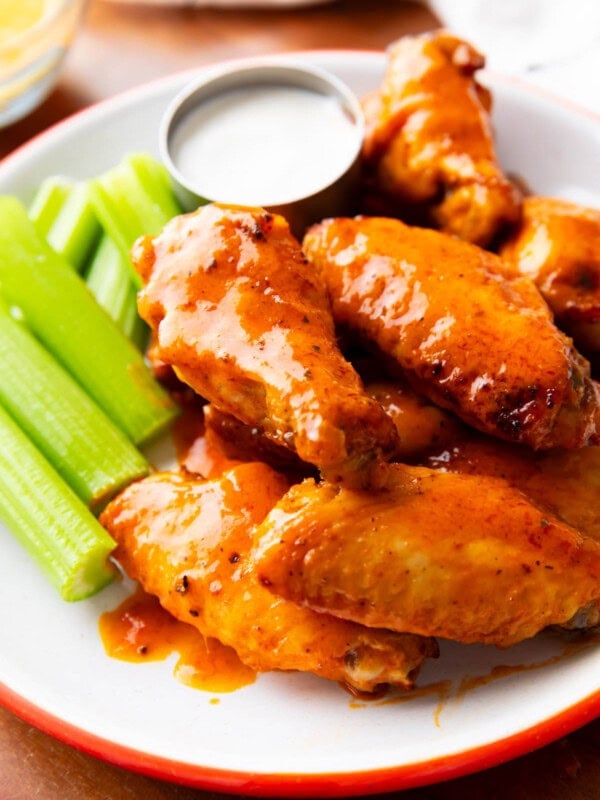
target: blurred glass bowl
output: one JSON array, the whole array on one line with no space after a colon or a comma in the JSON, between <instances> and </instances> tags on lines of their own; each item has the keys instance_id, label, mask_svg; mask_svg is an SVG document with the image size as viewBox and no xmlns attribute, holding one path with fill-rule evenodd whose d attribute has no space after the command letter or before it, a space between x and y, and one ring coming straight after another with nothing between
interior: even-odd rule
<instances>
[{"instance_id":1,"label":"blurred glass bowl","mask_svg":"<svg viewBox=\"0 0 600 800\"><path fill-rule=\"evenodd\" d=\"M0 0L0 128L21 119L43 101L52 89L57 79L63 59L79 26L88 0L7 0Z\"/></svg>"}]
</instances>

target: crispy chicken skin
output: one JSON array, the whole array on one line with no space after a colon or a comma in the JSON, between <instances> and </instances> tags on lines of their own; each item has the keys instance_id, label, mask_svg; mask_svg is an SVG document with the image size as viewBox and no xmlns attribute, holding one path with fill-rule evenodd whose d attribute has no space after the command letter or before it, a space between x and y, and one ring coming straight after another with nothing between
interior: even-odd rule
<instances>
[{"instance_id":1,"label":"crispy chicken skin","mask_svg":"<svg viewBox=\"0 0 600 800\"><path fill-rule=\"evenodd\" d=\"M519 220L520 194L501 171L497 161L489 118L490 94L475 80L474 73L484 65L484 57L469 44L443 31L399 38L388 50L388 64L381 87L366 98L364 104L367 126L363 152L371 193L383 208L379 212L415 220L415 213L425 212L428 223L468 241L484 246L488 245L503 227Z\"/></svg>"},{"instance_id":2,"label":"crispy chicken skin","mask_svg":"<svg viewBox=\"0 0 600 800\"><path fill-rule=\"evenodd\" d=\"M558 324L572 335L580 348L589 353L600 354L600 211L568 201L532 195L524 200L522 221L500 250L501 256L534 281L551 308Z\"/></svg>"},{"instance_id":3,"label":"crispy chicken skin","mask_svg":"<svg viewBox=\"0 0 600 800\"><path fill-rule=\"evenodd\" d=\"M583 446L595 437L598 394L589 374L589 363L574 350L571 340L555 327L549 310L532 281L517 274L496 255L440 232L408 226L395 219L358 217L327 220L309 229L304 239L304 251L325 278L332 298L334 319L393 359L401 367L415 389L440 406L451 410L474 427L508 440L524 443L536 449Z\"/></svg>"},{"instance_id":4,"label":"crispy chicken skin","mask_svg":"<svg viewBox=\"0 0 600 800\"><path fill-rule=\"evenodd\" d=\"M548 510L585 535L600 541L600 446L589 446L572 450L532 451L524 446L501 441L466 426L446 411L428 403L403 383L389 380L373 384L366 382L366 390L379 401L396 424L402 445L398 460L408 460L413 464L443 471L474 475L486 475L501 478L520 490L537 505Z\"/></svg>"},{"instance_id":5,"label":"crispy chicken skin","mask_svg":"<svg viewBox=\"0 0 600 800\"><path fill-rule=\"evenodd\" d=\"M424 658L437 655L437 644L429 638L372 629L306 609L274 596L257 581L250 553L251 531L289 487L286 480L266 466L257 462L237 466L212 481L195 480L178 473L158 473L130 486L102 512L101 521L118 543L116 557L128 574L142 584L174 617L194 625L203 635L213 637L234 648L243 662L257 670L301 670L347 684L358 691L371 691L385 684L409 689Z\"/></svg>"},{"instance_id":6,"label":"crispy chicken skin","mask_svg":"<svg viewBox=\"0 0 600 800\"><path fill-rule=\"evenodd\" d=\"M397 379L372 384L366 381L366 390L378 399L396 424L400 436L401 448L398 459L439 470L472 475L486 475L501 478L520 490L538 506L559 517L584 535L600 541L600 446L590 446L572 450L557 450L533 453L528 447L500 441L464 425L451 414L430 404ZM577 612L574 618L560 627L589 628L600 624L600 598Z\"/></svg>"},{"instance_id":7,"label":"crispy chicken skin","mask_svg":"<svg viewBox=\"0 0 600 800\"><path fill-rule=\"evenodd\" d=\"M389 379L375 383L366 381L366 390L379 401L396 424L401 442L401 450L397 460L408 460L413 464L443 471L474 475L487 475L502 479L521 491L537 505L546 509L585 535L600 541L600 446L589 446L571 450L555 450L532 452L528 447L498 440L463 424L451 414L430 404L403 382Z\"/></svg>"},{"instance_id":8,"label":"crispy chicken skin","mask_svg":"<svg viewBox=\"0 0 600 800\"><path fill-rule=\"evenodd\" d=\"M467 642L481 642L505 647L530 637L549 625L559 625L572 619L578 610L598 599L600 587L600 544L533 505L522 493L497 478L439 472L425 468L389 464L387 488L373 493L308 480L292 488L267 516L256 532L255 556L259 577L274 593L310 607L370 625Z\"/></svg>"},{"instance_id":9,"label":"crispy chicken skin","mask_svg":"<svg viewBox=\"0 0 600 800\"><path fill-rule=\"evenodd\" d=\"M440 449L455 440L458 431L464 428L457 418L429 401L423 396L414 392L406 382L397 380L384 380L365 382L365 389L370 396L377 400L394 422L399 435L399 446L395 459L399 461L411 461L436 448Z\"/></svg>"},{"instance_id":10,"label":"crispy chicken skin","mask_svg":"<svg viewBox=\"0 0 600 800\"><path fill-rule=\"evenodd\" d=\"M600 447L592 446L570 451L553 451L533 454L528 449L499 441L465 428L461 434L454 437L451 445L440 448L433 447L428 455L423 458L423 465L440 470L475 475L487 475L501 478L519 489L536 503L567 522L585 535L600 541Z\"/></svg>"},{"instance_id":11,"label":"crispy chicken skin","mask_svg":"<svg viewBox=\"0 0 600 800\"><path fill-rule=\"evenodd\" d=\"M520 490L540 507L559 517L584 535L600 542L600 447L591 446L569 451L558 450L533 454L524 447L498 441L465 427L447 448L431 452L423 461L423 465L437 469L471 475L487 475L501 478ZM600 625L600 596L575 613L573 618L559 627L574 629L586 629Z\"/></svg>"},{"instance_id":12,"label":"crispy chicken skin","mask_svg":"<svg viewBox=\"0 0 600 800\"><path fill-rule=\"evenodd\" d=\"M206 428L206 437L213 446L217 444L223 453L230 458L240 461L260 461L283 473L295 482L306 477L315 476L316 471L309 465L301 461L294 452L265 437L258 429L246 425L231 415L225 414L210 404L204 407L204 416Z\"/></svg>"},{"instance_id":13,"label":"crispy chicken skin","mask_svg":"<svg viewBox=\"0 0 600 800\"><path fill-rule=\"evenodd\" d=\"M359 377L338 349L329 302L324 285L306 260L285 219L258 209L211 204L172 220L157 237L137 241L132 260L145 283L138 300L139 312L155 332L154 354L163 363L173 367L178 377L221 410L264 432L267 436L294 449L301 458L334 477L357 472L380 456L394 452L396 428L378 404L366 396Z\"/></svg>"}]
</instances>

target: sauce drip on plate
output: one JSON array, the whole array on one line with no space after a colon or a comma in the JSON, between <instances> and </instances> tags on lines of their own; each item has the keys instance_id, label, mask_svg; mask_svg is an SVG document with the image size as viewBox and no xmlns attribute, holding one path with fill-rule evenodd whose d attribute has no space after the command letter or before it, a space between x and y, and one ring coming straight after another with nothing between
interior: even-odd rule
<instances>
[{"instance_id":1,"label":"sauce drip on plate","mask_svg":"<svg viewBox=\"0 0 600 800\"><path fill-rule=\"evenodd\" d=\"M256 673L241 662L234 650L211 638L205 638L191 625L178 621L162 608L155 597L148 595L139 587L114 610L102 614L99 621L99 629L104 648L109 656L128 662L161 661L175 653L179 656L174 669L174 676L186 685L206 691L224 693L236 690L255 681Z\"/></svg>"}]
</instances>

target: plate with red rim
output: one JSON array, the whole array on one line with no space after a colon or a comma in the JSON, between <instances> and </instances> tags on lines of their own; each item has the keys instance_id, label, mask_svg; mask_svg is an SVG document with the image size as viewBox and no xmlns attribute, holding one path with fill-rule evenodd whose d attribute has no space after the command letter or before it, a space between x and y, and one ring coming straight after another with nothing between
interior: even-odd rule
<instances>
[{"instance_id":1,"label":"plate with red rim","mask_svg":"<svg viewBox=\"0 0 600 800\"><path fill-rule=\"evenodd\" d=\"M224 792L268 796L348 796L401 789L471 773L532 750L596 718L600 712L600 648L594 638L578 640L552 631L508 649L442 642L440 659L425 664L413 694L391 694L371 700L352 697L339 686L310 675L278 673L260 675L253 684L222 695L190 688L176 681L170 661L135 665L107 657L97 628L101 613L117 606L133 588L127 581L117 582L92 599L71 605L60 600L10 534L0 526L0 703L51 735L111 762L164 779ZM494 94L494 122L500 159L507 172L520 177L535 191L600 206L600 121L512 79L483 75ZM158 155L158 127L163 112L177 91L199 72L195 69L137 89L81 112L31 141L0 164L0 194L15 194L28 203L43 178L59 174L85 179L115 165L126 153L144 150ZM360 96L375 87L382 77L385 55L363 51L315 51L280 56L281 60L307 62L333 71Z\"/></svg>"}]
</instances>

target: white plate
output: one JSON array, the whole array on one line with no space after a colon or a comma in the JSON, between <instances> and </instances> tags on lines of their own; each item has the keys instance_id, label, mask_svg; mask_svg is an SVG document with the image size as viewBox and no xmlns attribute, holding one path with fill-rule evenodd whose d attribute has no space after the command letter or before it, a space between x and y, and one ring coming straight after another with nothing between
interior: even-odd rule
<instances>
[{"instance_id":1,"label":"white plate","mask_svg":"<svg viewBox=\"0 0 600 800\"><path fill-rule=\"evenodd\" d=\"M486 647L443 645L441 659L426 665L418 683L422 688L405 701L354 702L339 686L307 675L268 674L260 676L256 683L211 702L215 695L182 686L172 676L172 663L129 664L106 657L96 628L100 612L115 607L125 594L123 586L113 586L94 599L73 606L60 601L8 533L0 527L0 701L36 726L99 757L149 774L202 787L245 794L304 796L349 795L405 788L481 769L539 746L596 717L600 711L600 647L574 647L550 633L506 651ZM500 156L507 169L524 177L535 190L600 204L600 122L510 81L489 78L496 98L495 114ZM0 165L0 192L17 194L27 201L45 176L60 173L83 178L111 167L128 151L157 149L157 124L168 101L191 75L186 73L129 93L80 114L34 140ZM332 70L361 94L380 81L384 63L382 54L362 52L317 52L295 56Z\"/></svg>"}]
</instances>

